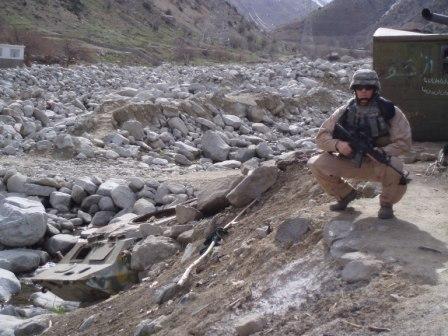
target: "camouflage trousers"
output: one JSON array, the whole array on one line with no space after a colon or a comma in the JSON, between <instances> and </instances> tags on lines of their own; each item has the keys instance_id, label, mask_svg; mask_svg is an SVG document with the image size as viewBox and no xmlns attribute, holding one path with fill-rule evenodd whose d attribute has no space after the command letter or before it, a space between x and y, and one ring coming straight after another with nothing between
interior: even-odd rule
<instances>
[{"instance_id":1,"label":"camouflage trousers","mask_svg":"<svg viewBox=\"0 0 448 336\"><path fill-rule=\"evenodd\" d=\"M395 204L402 198L406 191L407 185L399 185L400 175L391 168L383 164L377 162L369 158L365 158L360 168L355 167L354 163L348 159L336 156L329 153L325 152L309 159L308 166L320 185L328 194L334 196L338 201L348 195L353 188L344 178L350 178L367 181L378 182L382 183L382 191L380 197L380 204ZM397 169L402 170L403 166L402 162L396 157L392 157L392 163Z\"/></svg>"}]
</instances>

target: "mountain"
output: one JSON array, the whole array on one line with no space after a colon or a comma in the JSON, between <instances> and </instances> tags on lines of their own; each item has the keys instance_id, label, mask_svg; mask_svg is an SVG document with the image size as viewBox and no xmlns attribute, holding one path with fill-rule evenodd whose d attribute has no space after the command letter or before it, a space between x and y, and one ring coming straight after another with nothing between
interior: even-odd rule
<instances>
[{"instance_id":1,"label":"mountain","mask_svg":"<svg viewBox=\"0 0 448 336\"><path fill-rule=\"evenodd\" d=\"M271 30L277 27L306 17L311 12L331 2L333 0L227 0L238 9L238 11L254 22L263 29L267 30Z\"/></svg>"},{"instance_id":2,"label":"mountain","mask_svg":"<svg viewBox=\"0 0 448 336\"><path fill-rule=\"evenodd\" d=\"M387 12L382 16L378 22L378 26L407 29L412 30L418 30L430 33L448 33L448 26L429 22L421 17L421 10L424 8L429 8L432 12L448 15L448 2L445 0L422 0L418 1L419 5L417 7L414 0L397 0Z\"/></svg>"},{"instance_id":3,"label":"mountain","mask_svg":"<svg viewBox=\"0 0 448 336\"><path fill-rule=\"evenodd\" d=\"M36 49L41 58L44 49L61 50L71 45L74 50L87 49L99 55L102 60L114 60L159 63L165 60L189 61L199 58L215 59L221 61L229 59L253 59L253 52L267 48L269 41L253 22L248 21L224 0L23 0L19 1L1 1L0 12L0 41L26 44L28 51Z\"/></svg>"},{"instance_id":4,"label":"mountain","mask_svg":"<svg viewBox=\"0 0 448 336\"><path fill-rule=\"evenodd\" d=\"M378 27L385 27L401 29L418 30L430 32L444 32L448 31L446 26L428 22L421 17L421 10L426 7L434 11L447 14L446 0L357 0L335 0L322 8L313 12L306 18L278 28L273 35L279 39L298 45L306 45L347 48L363 48L371 44L371 36Z\"/></svg>"}]
</instances>

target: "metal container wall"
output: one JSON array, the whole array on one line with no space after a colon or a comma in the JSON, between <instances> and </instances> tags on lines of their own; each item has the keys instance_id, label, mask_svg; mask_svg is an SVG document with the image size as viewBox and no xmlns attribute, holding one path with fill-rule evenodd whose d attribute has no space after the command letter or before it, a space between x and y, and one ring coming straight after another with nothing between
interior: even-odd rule
<instances>
[{"instance_id":1,"label":"metal container wall","mask_svg":"<svg viewBox=\"0 0 448 336\"><path fill-rule=\"evenodd\" d=\"M411 124L414 140L421 141L448 141L448 35L439 35L412 33L380 28L374 35L373 52L374 69L378 72L382 87L382 95L391 100L404 111Z\"/></svg>"}]
</instances>

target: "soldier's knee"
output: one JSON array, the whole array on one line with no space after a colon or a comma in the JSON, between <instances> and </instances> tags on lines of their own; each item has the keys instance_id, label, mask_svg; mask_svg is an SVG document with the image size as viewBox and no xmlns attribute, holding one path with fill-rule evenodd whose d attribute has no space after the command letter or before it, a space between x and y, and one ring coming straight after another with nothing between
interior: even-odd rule
<instances>
[{"instance_id":1,"label":"soldier's knee","mask_svg":"<svg viewBox=\"0 0 448 336\"><path fill-rule=\"evenodd\" d=\"M313 169L314 169L316 165L316 161L319 155L316 155L312 157L307 161L307 165L310 170L313 171Z\"/></svg>"},{"instance_id":2,"label":"soldier's knee","mask_svg":"<svg viewBox=\"0 0 448 336\"><path fill-rule=\"evenodd\" d=\"M322 161L322 157L321 159L322 154L319 154L312 157L307 161L307 165L311 171L312 172L316 172L314 171L320 170Z\"/></svg>"}]
</instances>

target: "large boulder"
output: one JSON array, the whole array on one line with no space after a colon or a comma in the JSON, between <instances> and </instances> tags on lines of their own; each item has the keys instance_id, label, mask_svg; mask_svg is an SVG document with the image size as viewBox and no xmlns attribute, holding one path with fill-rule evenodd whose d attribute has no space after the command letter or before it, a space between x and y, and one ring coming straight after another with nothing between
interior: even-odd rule
<instances>
[{"instance_id":1,"label":"large boulder","mask_svg":"<svg viewBox=\"0 0 448 336\"><path fill-rule=\"evenodd\" d=\"M172 129L176 129L182 133L182 135L186 136L188 133L188 129L183 120L178 117L175 117L168 120L168 124Z\"/></svg>"},{"instance_id":2,"label":"large boulder","mask_svg":"<svg viewBox=\"0 0 448 336\"><path fill-rule=\"evenodd\" d=\"M71 192L71 197L75 203L80 204L81 204L84 199L85 198L87 197L87 193L86 192L82 187L78 185L74 185Z\"/></svg>"},{"instance_id":3,"label":"large boulder","mask_svg":"<svg viewBox=\"0 0 448 336\"><path fill-rule=\"evenodd\" d=\"M112 178L107 180L100 185L96 193L103 196L109 196L110 198L112 190L119 186L119 185L123 185L125 184L124 180L116 179Z\"/></svg>"},{"instance_id":4,"label":"large boulder","mask_svg":"<svg viewBox=\"0 0 448 336\"><path fill-rule=\"evenodd\" d=\"M141 215L153 213L157 210L154 204L150 201L146 199L142 198L135 202L133 209L133 212L137 214L137 215Z\"/></svg>"},{"instance_id":5,"label":"large boulder","mask_svg":"<svg viewBox=\"0 0 448 336\"><path fill-rule=\"evenodd\" d=\"M281 244L289 245L297 243L303 240L304 236L310 229L311 225L311 221L308 219L298 217L296 218L292 218L288 219L281 224L278 228L275 236L275 240Z\"/></svg>"},{"instance_id":6,"label":"large boulder","mask_svg":"<svg viewBox=\"0 0 448 336\"><path fill-rule=\"evenodd\" d=\"M247 112L247 118L252 122L259 123L263 121L266 115L266 111L263 109L257 106L255 107L250 107L248 111Z\"/></svg>"},{"instance_id":7,"label":"large boulder","mask_svg":"<svg viewBox=\"0 0 448 336\"><path fill-rule=\"evenodd\" d=\"M75 245L78 240L78 237L67 234L58 234L48 239L45 245L47 251L52 255L57 255L58 252L60 252L64 255L65 254Z\"/></svg>"},{"instance_id":8,"label":"large boulder","mask_svg":"<svg viewBox=\"0 0 448 336\"><path fill-rule=\"evenodd\" d=\"M38 268L41 263L42 257L42 253L46 252L24 249L13 249L9 250L0 251L0 268L8 270L15 273L31 272Z\"/></svg>"},{"instance_id":9,"label":"large boulder","mask_svg":"<svg viewBox=\"0 0 448 336\"><path fill-rule=\"evenodd\" d=\"M115 205L120 208L124 209L131 208L134 204L136 200L136 197L132 190L127 186L125 185L120 185L111 190L111 195L110 195L113 200Z\"/></svg>"},{"instance_id":10,"label":"large boulder","mask_svg":"<svg viewBox=\"0 0 448 336\"><path fill-rule=\"evenodd\" d=\"M17 173L8 178L7 183L7 190L10 192L24 193L25 189L24 185L27 181L27 177L19 173Z\"/></svg>"},{"instance_id":11,"label":"large boulder","mask_svg":"<svg viewBox=\"0 0 448 336\"><path fill-rule=\"evenodd\" d=\"M74 180L73 184L82 187L87 193L91 195L95 193L97 191L98 187L92 180L90 177L81 177L83 178L78 178Z\"/></svg>"},{"instance_id":12,"label":"large boulder","mask_svg":"<svg viewBox=\"0 0 448 336\"><path fill-rule=\"evenodd\" d=\"M147 336L155 334L159 331L163 329L162 324L167 318L167 317L163 315L154 320L144 320L139 323L136 328L133 335L136 336Z\"/></svg>"},{"instance_id":13,"label":"large boulder","mask_svg":"<svg viewBox=\"0 0 448 336\"><path fill-rule=\"evenodd\" d=\"M0 332L0 336L15 336L14 331L17 327L18 327L23 323L23 319L10 315L0 314L0 327L1 325Z\"/></svg>"},{"instance_id":14,"label":"large boulder","mask_svg":"<svg viewBox=\"0 0 448 336\"><path fill-rule=\"evenodd\" d=\"M204 186L204 188L199 192L198 196L197 209L201 212L207 215L211 215L216 213L220 211L226 207L230 204L226 196L232 189L242 181L243 177L242 175L233 176L227 177Z\"/></svg>"},{"instance_id":15,"label":"large boulder","mask_svg":"<svg viewBox=\"0 0 448 336\"><path fill-rule=\"evenodd\" d=\"M21 289L20 281L18 280L12 272L4 269L0 269L0 302L5 303L9 301L12 295L18 293Z\"/></svg>"},{"instance_id":16,"label":"large boulder","mask_svg":"<svg viewBox=\"0 0 448 336\"><path fill-rule=\"evenodd\" d=\"M238 320L235 325L236 333L237 331L238 336L248 336L256 333L260 331L265 327L267 323L266 318L262 314L258 314L254 313L243 317Z\"/></svg>"},{"instance_id":17,"label":"large boulder","mask_svg":"<svg viewBox=\"0 0 448 336\"><path fill-rule=\"evenodd\" d=\"M5 198L2 205L0 207L0 244L11 247L21 247L33 245L43 238L47 227L47 217L44 206L38 201L15 196Z\"/></svg>"},{"instance_id":18,"label":"large boulder","mask_svg":"<svg viewBox=\"0 0 448 336\"><path fill-rule=\"evenodd\" d=\"M135 270L144 270L159 262L160 262L170 257L176 253L180 250L180 246L176 241L172 239L167 237L163 237L149 236L143 241L138 243L133 249L131 256L131 268Z\"/></svg>"},{"instance_id":19,"label":"large boulder","mask_svg":"<svg viewBox=\"0 0 448 336\"><path fill-rule=\"evenodd\" d=\"M217 132L211 131L206 131L201 140L202 149L205 157L212 159L214 161L218 161L218 162L227 160L230 149L230 147L222 138Z\"/></svg>"},{"instance_id":20,"label":"large boulder","mask_svg":"<svg viewBox=\"0 0 448 336\"><path fill-rule=\"evenodd\" d=\"M135 140L140 141L144 139L145 135L144 129L143 126L139 121L135 120L129 120L125 122L124 122L121 128L129 132L129 135L133 136Z\"/></svg>"},{"instance_id":21,"label":"large boulder","mask_svg":"<svg viewBox=\"0 0 448 336\"><path fill-rule=\"evenodd\" d=\"M56 188L49 186L40 185L32 183L25 183L24 186L24 193L25 193L29 196L40 196L47 197L51 195L51 193L56 192Z\"/></svg>"},{"instance_id":22,"label":"large boulder","mask_svg":"<svg viewBox=\"0 0 448 336\"><path fill-rule=\"evenodd\" d=\"M47 291L46 293L38 292L31 294L30 300L35 306L50 310L56 310L54 309L65 311L71 311L77 309L80 303L71 301L66 301L60 298L51 292Z\"/></svg>"},{"instance_id":23,"label":"large boulder","mask_svg":"<svg viewBox=\"0 0 448 336\"><path fill-rule=\"evenodd\" d=\"M224 114L223 116L222 114L222 118L225 124L225 125L233 127L234 129L238 129L241 125L242 121L241 120L238 116L232 115L228 115Z\"/></svg>"},{"instance_id":24,"label":"large boulder","mask_svg":"<svg viewBox=\"0 0 448 336\"><path fill-rule=\"evenodd\" d=\"M47 329L50 325L50 318L47 316L37 316L25 321L24 322L24 323L14 329L14 336L22 336L39 335Z\"/></svg>"},{"instance_id":25,"label":"large boulder","mask_svg":"<svg viewBox=\"0 0 448 336\"><path fill-rule=\"evenodd\" d=\"M55 191L51 193L50 198L50 203L53 208L62 211L69 211L71 203L71 195L57 191Z\"/></svg>"},{"instance_id":26,"label":"large boulder","mask_svg":"<svg viewBox=\"0 0 448 336\"><path fill-rule=\"evenodd\" d=\"M97 212L96 212L91 221L91 226L96 227L101 227L107 225L110 221L115 215L115 212L113 211L99 211Z\"/></svg>"},{"instance_id":27,"label":"large boulder","mask_svg":"<svg viewBox=\"0 0 448 336\"><path fill-rule=\"evenodd\" d=\"M183 155L187 158L192 161L196 159L200 156L201 151L197 148L180 141L176 141L178 142L175 142L174 146L177 147L177 151L178 153Z\"/></svg>"},{"instance_id":28,"label":"large boulder","mask_svg":"<svg viewBox=\"0 0 448 336\"><path fill-rule=\"evenodd\" d=\"M250 172L226 197L231 204L237 207L241 207L246 205L266 191L276 182L278 175L278 169L274 166L262 166Z\"/></svg>"},{"instance_id":29,"label":"large boulder","mask_svg":"<svg viewBox=\"0 0 448 336\"><path fill-rule=\"evenodd\" d=\"M185 224L192 221L196 220L202 217L202 215L200 211L193 207L185 205L177 205L175 209L177 222L180 224Z\"/></svg>"}]
</instances>

